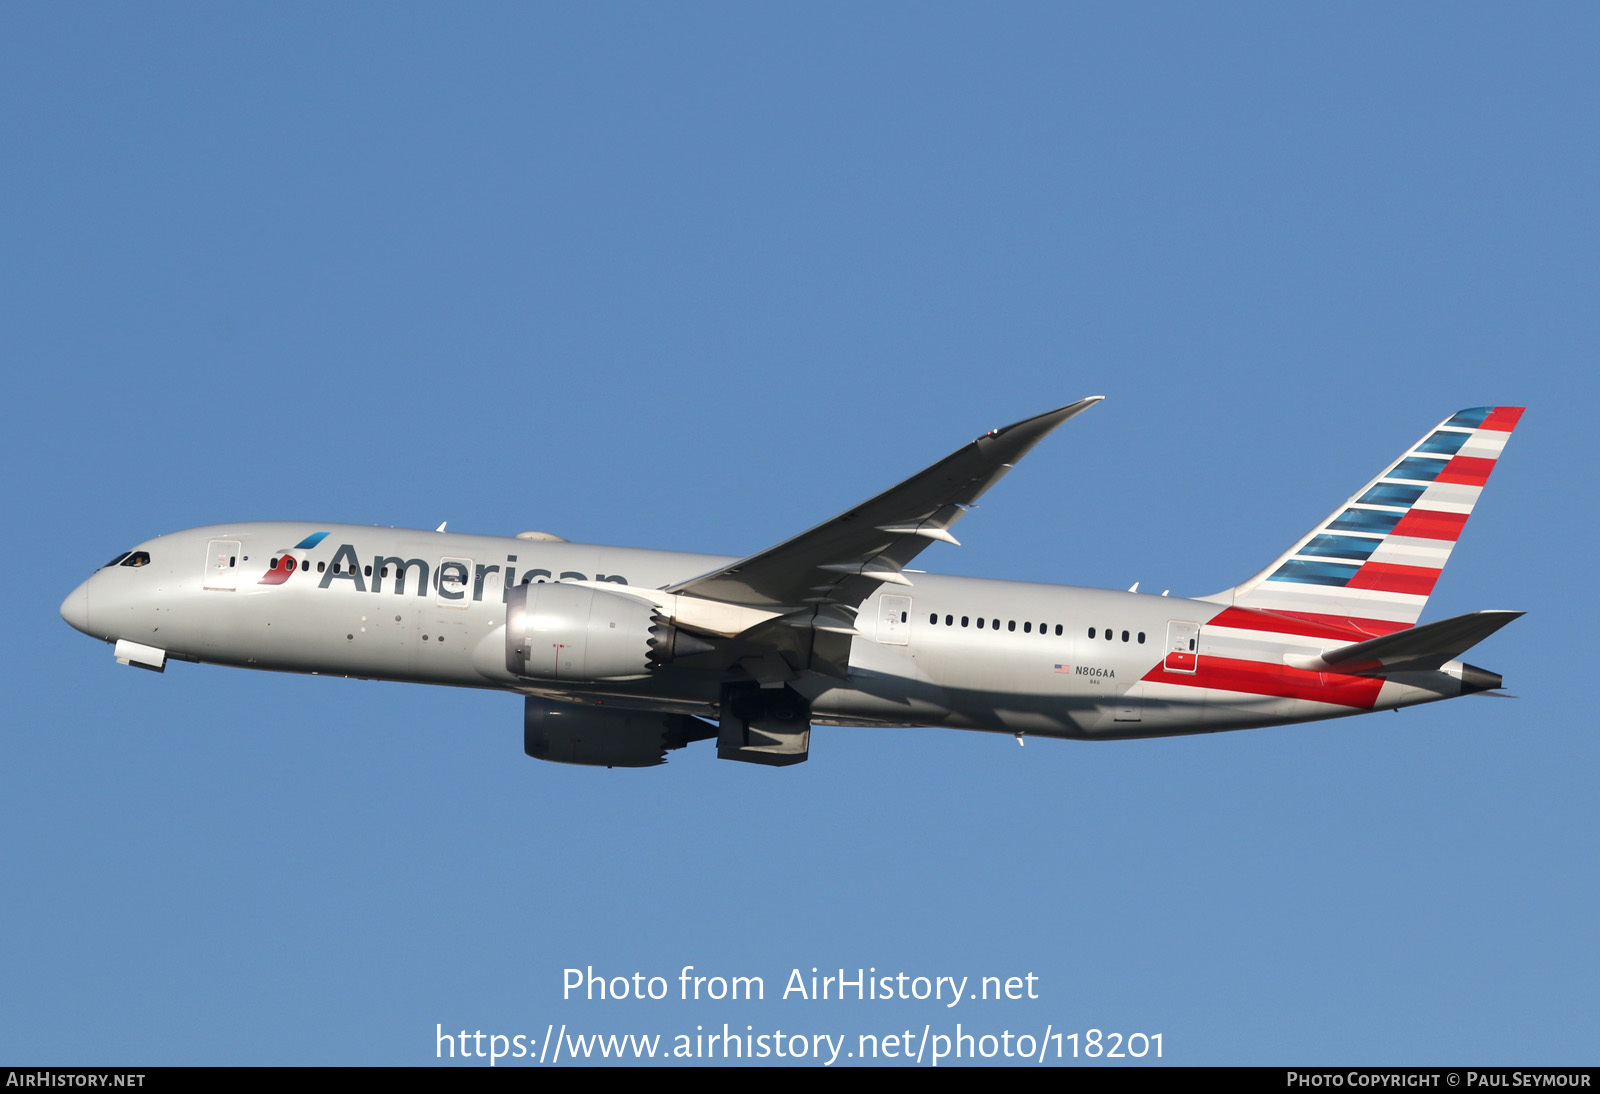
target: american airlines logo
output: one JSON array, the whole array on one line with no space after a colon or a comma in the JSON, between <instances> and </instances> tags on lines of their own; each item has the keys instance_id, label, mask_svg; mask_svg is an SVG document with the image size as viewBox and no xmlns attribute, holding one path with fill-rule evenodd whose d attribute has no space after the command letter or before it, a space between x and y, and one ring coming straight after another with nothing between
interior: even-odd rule
<instances>
[{"instance_id":1,"label":"american airlines logo","mask_svg":"<svg viewBox=\"0 0 1600 1094\"><path fill-rule=\"evenodd\" d=\"M276 557L272 566L257 584L272 585L282 584L299 566L297 560L286 550L275 552ZM310 550L320 543L329 533L325 531L311 534L296 544L292 550Z\"/></svg>"},{"instance_id":2,"label":"american airlines logo","mask_svg":"<svg viewBox=\"0 0 1600 1094\"><path fill-rule=\"evenodd\" d=\"M516 555L507 555L504 564L485 564L466 559L442 559L434 567L425 559L374 555L369 564L363 564L353 544L340 544L332 560L322 568L317 588L330 589L336 581L348 582L356 591L404 595L409 590L421 597L436 593L442 600L482 602L491 574L502 583L502 589L541 581L590 580L589 574L575 571L554 572L543 568L518 569ZM274 561L258 584L281 585L298 571L311 571L311 561L295 559L290 550L311 550L327 537L328 532L318 532L303 539L294 548L277 552ZM625 585L629 583L623 575L596 573L593 580Z\"/></svg>"}]
</instances>

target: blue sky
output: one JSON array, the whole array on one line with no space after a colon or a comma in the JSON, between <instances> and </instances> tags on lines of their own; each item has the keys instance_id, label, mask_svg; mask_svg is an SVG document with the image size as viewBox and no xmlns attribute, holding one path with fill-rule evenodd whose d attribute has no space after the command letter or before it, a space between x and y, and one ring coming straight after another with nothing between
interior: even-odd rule
<instances>
[{"instance_id":1,"label":"blue sky","mask_svg":"<svg viewBox=\"0 0 1600 1094\"><path fill-rule=\"evenodd\" d=\"M0 1060L27 1063L432 1063L436 1028L543 1036L548 1024L597 1033L822 1032L1160 1032L1165 1060L1182 1063L1594 1063L1599 1004L1592 677L1597 227L1599 18L1589 6L729 6L10 6L0 18L0 333L8 521L25 554L3 637L5 795L0 796ZM56 616L64 594L114 553L164 531L239 519L309 519L511 534L531 527L577 540L735 554L758 550L848 507L991 428L1092 393L1108 399L1045 441L924 564L941 572L1204 595L1251 575L1436 422L1467 405L1529 406L1424 618L1495 607L1529 612L1473 653L1518 695L1244 734L1097 745L927 731L816 730L809 764L773 771L717 761L703 744L650 771L572 769L524 758L513 696L176 666L163 675L128 671ZM1037 978L1038 1000L936 1004L780 1000L791 969ZM563 968L675 978L683 966L767 981L762 1003L562 1001Z\"/></svg>"}]
</instances>

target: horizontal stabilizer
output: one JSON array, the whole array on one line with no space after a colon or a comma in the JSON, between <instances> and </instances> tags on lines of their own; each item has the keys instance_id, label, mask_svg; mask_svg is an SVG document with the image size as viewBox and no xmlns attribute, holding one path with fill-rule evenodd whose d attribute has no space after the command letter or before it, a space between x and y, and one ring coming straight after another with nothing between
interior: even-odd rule
<instances>
[{"instance_id":1,"label":"horizontal stabilizer","mask_svg":"<svg viewBox=\"0 0 1600 1094\"><path fill-rule=\"evenodd\" d=\"M1484 610L1422 625L1324 652L1318 657L1295 660L1299 667L1322 671L1372 675L1404 671L1437 669L1525 613L1505 610Z\"/></svg>"}]
</instances>

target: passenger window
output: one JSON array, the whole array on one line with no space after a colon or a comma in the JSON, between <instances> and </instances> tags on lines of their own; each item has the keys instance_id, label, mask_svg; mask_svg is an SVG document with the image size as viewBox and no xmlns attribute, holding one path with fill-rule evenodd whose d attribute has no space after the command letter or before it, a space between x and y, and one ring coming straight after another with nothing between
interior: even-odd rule
<instances>
[{"instance_id":1,"label":"passenger window","mask_svg":"<svg viewBox=\"0 0 1600 1094\"><path fill-rule=\"evenodd\" d=\"M953 624L953 616L947 614L945 618L945 625L949 626Z\"/></svg>"},{"instance_id":2,"label":"passenger window","mask_svg":"<svg viewBox=\"0 0 1600 1094\"><path fill-rule=\"evenodd\" d=\"M1012 621L1008 621L1007 627L1008 631L1013 632L1016 630L1016 624L1014 620L1010 620Z\"/></svg>"},{"instance_id":3,"label":"passenger window","mask_svg":"<svg viewBox=\"0 0 1600 1094\"><path fill-rule=\"evenodd\" d=\"M1032 625L1031 621L1024 621L1024 633L1032 633Z\"/></svg>"},{"instance_id":4,"label":"passenger window","mask_svg":"<svg viewBox=\"0 0 1600 1094\"><path fill-rule=\"evenodd\" d=\"M1090 627L1087 633L1088 637L1092 639L1096 637L1096 628Z\"/></svg>"},{"instance_id":5,"label":"passenger window","mask_svg":"<svg viewBox=\"0 0 1600 1094\"><path fill-rule=\"evenodd\" d=\"M1121 632L1121 642L1129 642L1130 635L1128 631L1125 630Z\"/></svg>"},{"instance_id":6,"label":"passenger window","mask_svg":"<svg viewBox=\"0 0 1600 1094\"><path fill-rule=\"evenodd\" d=\"M938 617L936 613L934 614L930 614L930 624L937 624Z\"/></svg>"},{"instance_id":7,"label":"passenger window","mask_svg":"<svg viewBox=\"0 0 1600 1094\"><path fill-rule=\"evenodd\" d=\"M961 619L961 626L964 628L969 625L969 617L963 616Z\"/></svg>"},{"instance_id":8,"label":"passenger window","mask_svg":"<svg viewBox=\"0 0 1600 1094\"><path fill-rule=\"evenodd\" d=\"M1144 644L1146 640L1145 632L1139 632L1137 636L1137 640L1139 644Z\"/></svg>"},{"instance_id":9,"label":"passenger window","mask_svg":"<svg viewBox=\"0 0 1600 1094\"><path fill-rule=\"evenodd\" d=\"M1057 624L1054 629L1056 636L1061 636L1063 632L1063 625Z\"/></svg>"},{"instance_id":10,"label":"passenger window","mask_svg":"<svg viewBox=\"0 0 1600 1094\"><path fill-rule=\"evenodd\" d=\"M978 617L976 625L978 629L983 629L985 625L985 621L984 617Z\"/></svg>"},{"instance_id":11,"label":"passenger window","mask_svg":"<svg viewBox=\"0 0 1600 1094\"><path fill-rule=\"evenodd\" d=\"M319 561L317 564L317 570L319 573L324 572L326 564L324 561Z\"/></svg>"}]
</instances>

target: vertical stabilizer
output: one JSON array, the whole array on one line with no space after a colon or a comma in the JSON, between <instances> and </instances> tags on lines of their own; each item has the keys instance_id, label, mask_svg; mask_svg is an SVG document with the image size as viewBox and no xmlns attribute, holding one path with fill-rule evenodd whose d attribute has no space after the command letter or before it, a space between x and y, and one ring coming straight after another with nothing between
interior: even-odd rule
<instances>
[{"instance_id":1,"label":"vertical stabilizer","mask_svg":"<svg viewBox=\"0 0 1600 1094\"><path fill-rule=\"evenodd\" d=\"M1524 408L1516 407L1481 407L1461 411L1442 423L1260 573L1240 585L1204 599L1382 635L1415 625L1462 529Z\"/></svg>"}]
</instances>

